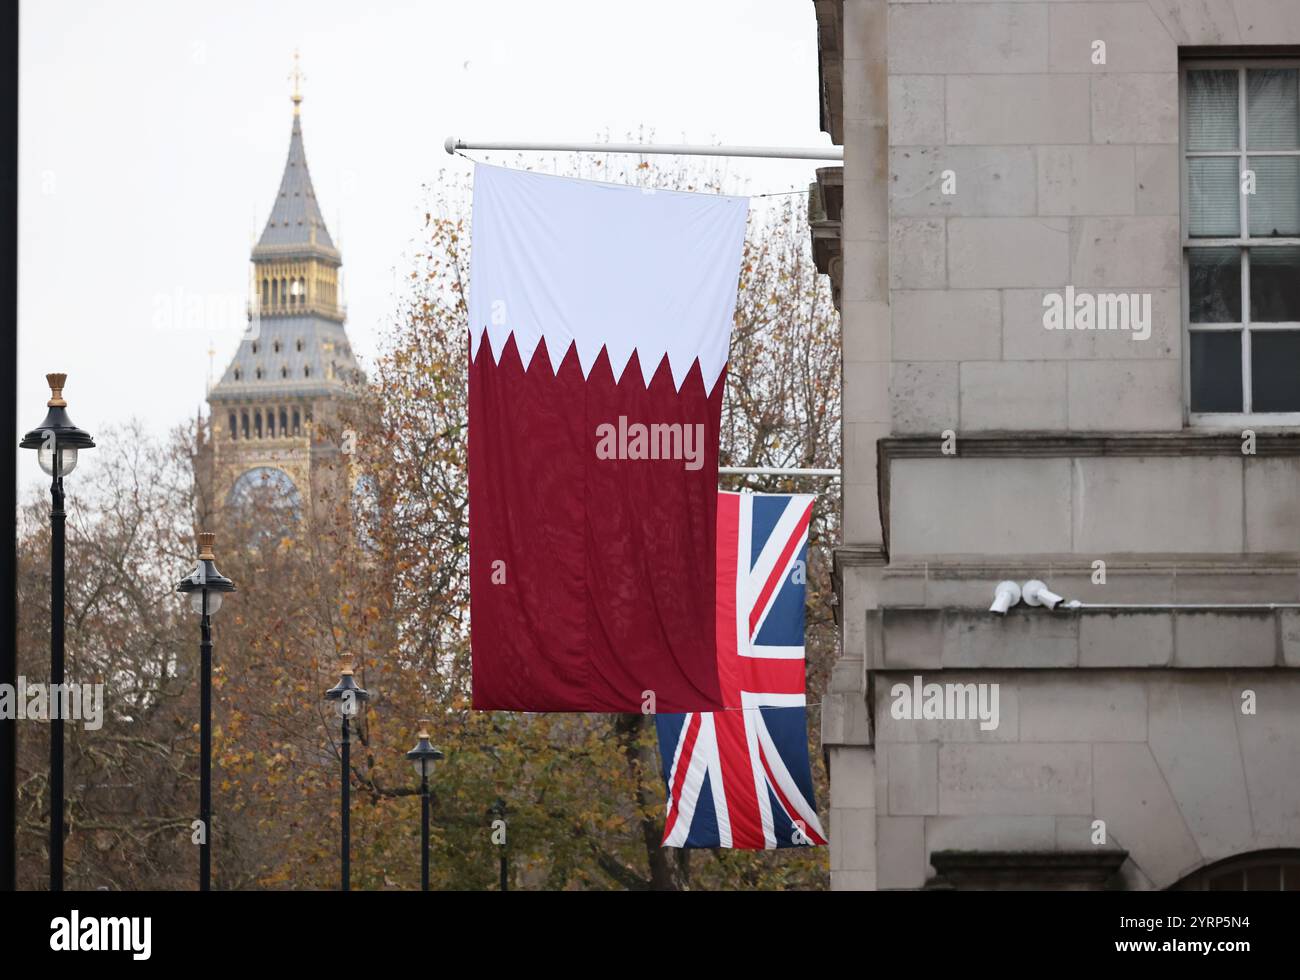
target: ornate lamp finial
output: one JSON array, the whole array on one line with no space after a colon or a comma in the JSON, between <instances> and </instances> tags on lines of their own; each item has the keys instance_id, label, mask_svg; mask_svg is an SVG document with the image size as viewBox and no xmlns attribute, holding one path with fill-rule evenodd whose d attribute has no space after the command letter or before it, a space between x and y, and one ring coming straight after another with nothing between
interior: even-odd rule
<instances>
[{"instance_id":1,"label":"ornate lamp finial","mask_svg":"<svg viewBox=\"0 0 1300 980\"><path fill-rule=\"evenodd\" d=\"M340 674L346 676L350 676L354 674L354 659L352 655L344 655L340 657L339 666Z\"/></svg>"},{"instance_id":2,"label":"ornate lamp finial","mask_svg":"<svg viewBox=\"0 0 1300 980\"><path fill-rule=\"evenodd\" d=\"M293 68L289 78L293 84L293 89L291 97L294 107L294 114L298 116L300 109L300 105L302 101L301 86L301 82L307 77L300 71L299 58L299 52L296 48L293 54Z\"/></svg>"},{"instance_id":3,"label":"ornate lamp finial","mask_svg":"<svg viewBox=\"0 0 1300 980\"><path fill-rule=\"evenodd\" d=\"M200 549L199 560L215 560L213 549L215 541L215 534L212 532L200 532L198 536Z\"/></svg>"},{"instance_id":4,"label":"ornate lamp finial","mask_svg":"<svg viewBox=\"0 0 1300 980\"><path fill-rule=\"evenodd\" d=\"M51 397L47 403L47 407L66 407L67 404L62 395L62 390L65 385L67 376L66 373L51 373L46 375L47 382L51 390Z\"/></svg>"}]
</instances>

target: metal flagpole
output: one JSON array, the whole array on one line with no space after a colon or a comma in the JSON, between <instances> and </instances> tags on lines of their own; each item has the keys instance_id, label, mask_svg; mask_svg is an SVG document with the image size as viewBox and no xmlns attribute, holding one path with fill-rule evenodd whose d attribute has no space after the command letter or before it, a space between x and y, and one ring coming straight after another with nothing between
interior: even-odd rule
<instances>
[{"instance_id":1,"label":"metal flagpole","mask_svg":"<svg viewBox=\"0 0 1300 980\"><path fill-rule=\"evenodd\" d=\"M775 147L693 144L656 144L577 142L472 141L448 137L443 144L447 154L453 154L458 150L581 152L602 153L653 154L712 156L843 161L843 147Z\"/></svg>"},{"instance_id":2,"label":"metal flagpole","mask_svg":"<svg viewBox=\"0 0 1300 980\"><path fill-rule=\"evenodd\" d=\"M840 468L799 468L777 467L728 467L720 466L717 471L721 475L747 475L809 477L839 478L841 474Z\"/></svg>"}]
</instances>

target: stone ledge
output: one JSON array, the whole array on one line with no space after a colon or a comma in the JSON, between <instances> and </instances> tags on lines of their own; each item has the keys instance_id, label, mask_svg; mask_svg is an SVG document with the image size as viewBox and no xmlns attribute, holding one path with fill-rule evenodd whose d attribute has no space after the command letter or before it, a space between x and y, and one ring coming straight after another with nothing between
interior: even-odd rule
<instances>
[{"instance_id":1,"label":"stone ledge","mask_svg":"<svg viewBox=\"0 0 1300 980\"><path fill-rule=\"evenodd\" d=\"M1091 851L936 851L930 854L929 860L937 875L925 885L928 890L1102 890L1115 887L1117 875L1129 852L1119 849L1099 849Z\"/></svg>"},{"instance_id":2,"label":"stone ledge","mask_svg":"<svg viewBox=\"0 0 1300 980\"><path fill-rule=\"evenodd\" d=\"M840 657L833 666L829 684L822 703L821 722L822 745L824 749L834 746L870 746L873 742L872 722L868 698L870 686L863 659Z\"/></svg>"},{"instance_id":3,"label":"stone ledge","mask_svg":"<svg viewBox=\"0 0 1300 980\"><path fill-rule=\"evenodd\" d=\"M936 578L946 576L987 578L991 589L993 578L1033 572L1033 577L1044 578L1056 574L1091 574L1094 557L1074 554L925 555L889 560L879 545L846 545L835 549L836 562L844 567L887 564L889 575ZM1108 573L1151 573L1163 576L1185 574L1273 574L1279 572L1300 573L1300 556L1291 552L1234 554L1146 553L1140 556L1122 555L1105 558Z\"/></svg>"},{"instance_id":4,"label":"stone ledge","mask_svg":"<svg viewBox=\"0 0 1300 980\"><path fill-rule=\"evenodd\" d=\"M832 552L832 611L834 620L837 626L842 626L842 615L844 595L843 588L843 576L845 567L877 567L886 565L888 560L882 545L869 544L835 548Z\"/></svg>"},{"instance_id":5,"label":"stone ledge","mask_svg":"<svg viewBox=\"0 0 1300 980\"><path fill-rule=\"evenodd\" d=\"M1242 456L1242 439L1239 430L1221 432L1131 433L1104 433L1070 434L1046 432L1005 432L956 435L956 456L1025 458L1099 456ZM895 458L944 458L941 435L894 437L877 441L881 472ZM1257 427L1254 457L1281 456L1300 456L1300 432L1259 431Z\"/></svg>"},{"instance_id":6,"label":"stone ledge","mask_svg":"<svg viewBox=\"0 0 1300 980\"><path fill-rule=\"evenodd\" d=\"M947 550L968 555L1010 551L1002 523L991 524L992 531L960 524L953 513L970 500L1006 522L1008 486L1023 486L1026 528L1017 542L1026 550L1049 555L1063 551L1140 554L1173 551L1183 544L1189 553L1300 553L1300 521L1293 498L1279 495L1279 480L1292 482L1300 455L1300 432L1257 431L1253 454L1243 454L1240 432L1105 433L999 432L956 436L955 453L945 454L941 436L893 436L877 440L877 499L886 554L915 555ZM1138 492L1156 487L1170 492L1175 508L1148 512L1151 521L1135 524L1129 511L1116 512L1119 486L1136 479ZM1074 505L1075 485L1099 493L1090 521ZM1128 518L1128 524L1098 524L1096 513ZM1174 533L1168 514L1184 513L1183 533ZM942 460L946 482L932 485ZM902 514L902 529L893 527L895 509ZM918 515L919 500L932 509ZM959 466L949 476L946 465Z\"/></svg>"},{"instance_id":7,"label":"stone ledge","mask_svg":"<svg viewBox=\"0 0 1300 980\"><path fill-rule=\"evenodd\" d=\"M835 144L843 144L843 49L844 19L842 0L814 0L818 36L817 41L819 85L819 118L820 128L829 135Z\"/></svg>"},{"instance_id":8,"label":"stone ledge","mask_svg":"<svg viewBox=\"0 0 1300 980\"><path fill-rule=\"evenodd\" d=\"M856 617L864 607L910 607L987 609L997 582L1008 579L1020 583L1036 578L1069 600L1132 604L1245 603L1300 603L1300 556L1294 553L1221 555L1153 555L1105 557L1105 582L1097 581L1093 555L929 555L886 562L879 546L850 546L835 549L833 579L838 603L868 600L856 609L835 608L837 623L845 611Z\"/></svg>"},{"instance_id":9,"label":"stone ledge","mask_svg":"<svg viewBox=\"0 0 1300 980\"><path fill-rule=\"evenodd\" d=\"M880 657L871 666L885 671L1004 668L1025 669L1095 668L1300 668L1300 609L1086 609L1051 612L1043 609L1018 608L1001 617L982 609L909 607L901 606L868 611L868 623L879 629Z\"/></svg>"},{"instance_id":10,"label":"stone ledge","mask_svg":"<svg viewBox=\"0 0 1300 980\"><path fill-rule=\"evenodd\" d=\"M843 546L833 549L833 573L837 579L841 577L843 568L857 566L884 566L889 562L882 545L878 544L864 544Z\"/></svg>"}]
</instances>

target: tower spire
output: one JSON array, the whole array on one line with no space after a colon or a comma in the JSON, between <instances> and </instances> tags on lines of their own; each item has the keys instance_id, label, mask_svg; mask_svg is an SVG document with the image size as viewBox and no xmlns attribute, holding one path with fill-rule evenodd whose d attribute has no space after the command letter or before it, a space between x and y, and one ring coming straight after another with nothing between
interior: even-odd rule
<instances>
[{"instance_id":1,"label":"tower spire","mask_svg":"<svg viewBox=\"0 0 1300 980\"><path fill-rule=\"evenodd\" d=\"M293 54L293 67L289 79L293 84L291 98L294 108L294 116L299 115L302 101L301 82L307 77L301 72L299 60L299 51L296 47Z\"/></svg>"},{"instance_id":2,"label":"tower spire","mask_svg":"<svg viewBox=\"0 0 1300 980\"><path fill-rule=\"evenodd\" d=\"M338 260L338 255L325 224L314 190L306 160L299 109L302 97L300 84L305 75L298 70L295 60L295 71L289 76L294 86L292 100L294 104L287 158L278 193L266 226L253 252L254 262L270 256L269 248L277 259L295 249L315 253L323 251L329 259Z\"/></svg>"}]
</instances>

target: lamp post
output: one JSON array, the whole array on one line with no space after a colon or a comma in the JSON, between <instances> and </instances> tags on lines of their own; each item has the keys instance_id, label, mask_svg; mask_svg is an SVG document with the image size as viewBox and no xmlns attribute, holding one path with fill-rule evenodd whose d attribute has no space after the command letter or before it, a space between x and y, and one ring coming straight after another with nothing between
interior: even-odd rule
<instances>
[{"instance_id":1,"label":"lamp post","mask_svg":"<svg viewBox=\"0 0 1300 980\"><path fill-rule=\"evenodd\" d=\"M506 850L507 842L505 817L507 811L506 802L498 797L489 808L488 813L493 828L494 838L497 831L501 831L501 838L498 845L499 849L499 890L503 892L508 891L508 863ZM499 820L500 827L495 826Z\"/></svg>"},{"instance_id":2,"label":"lamp post","mask_svg":"<svg viewBox=\"0 0 1300 980\"><path fill-rule=\"evenodd\" d=\"M356 685L353 674L353 657L345 656L340 659L340 681L323 695L327 701L336 702L336 709L341 717L342 744L341 761L341 891L350 891L350 719L360 713L362 703L369 699L370 693Z\"/></svg>"},{"instance_id":3,"label":"lamp post","mask_svg":"<svg viewBox=\"0 0 1300 980\"><path fill-rule=\"evenodd\" d=\"M421 833L421 890L427 892L429 888L429 819L430 811L429 788L429 778L435 762L444 758L444 754L429 742L428 721L421 719L417 745L406 753L406 758L411 761L421 781L420 793L421 797L422 828Z\"/></svg>"},{"instance_id":4,"label":"lamp post","mask_svg":"<svg viewBox=\"0 0 1300 980\"><path fill-rule=\"evenodd\" d=\"M62 390L66 381L66 374L50 373L46 377L51 390L47 414L40 426L25 435L20 444L21 448L37 450L38 463L43 472L51 476L51 702L57 706L65 703L61 695L64 682L65 580L65 520L63 478L75 469L79 450L93 448L95 444L89 434L74 425L68 416ZM49 854L51 891L63 891L64 798L64 721L61 711L51 711L50 746L50 798L51 816Z\"/></svg>"},{"instance_id":5,"label":"lamp post","mask_svg":"<svg viewBox=\"0 0 1300 980\"><path fill-rule=\"evenodd\" d=\"M212 834L211 823L211 692L212 658L211 618L221 607L223 593L235 591L234 583L219 572L214 563L213 547L216 536L208 531L198 534L200 548L196 568L178 584L177 592L190 595L191 609L200 615L201 700L200 711L200 817L201 827L199 889L205 892L210 890L211 877L210 844Z\"/></svg>"}]
</instances>

